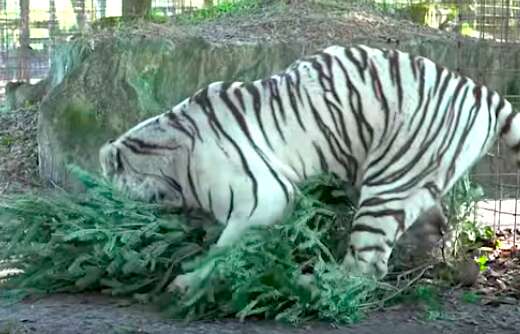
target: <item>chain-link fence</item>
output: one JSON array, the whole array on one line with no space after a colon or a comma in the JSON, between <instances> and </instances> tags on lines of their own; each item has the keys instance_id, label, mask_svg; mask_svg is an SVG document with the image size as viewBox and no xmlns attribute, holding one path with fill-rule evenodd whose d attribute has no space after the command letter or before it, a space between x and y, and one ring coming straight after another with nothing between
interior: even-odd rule
<instances>
[{"instance_id":1,"label":"chain-link fence","mask_svg":"<svg viewBox=\"0 0 520 334\"><path fill-rule=\"evenodd\" d=\"M74 34L82 30L93 21L106 17L118 17L122 15L122 0L0 0L0 101L5 98L5 85L11 81L24 81L34 83L45 77L50 67L50 56L56 44L64 41ZM156 16L171 17L177 14L202 8L203 6L219 3L223 0L151 0L152 14Z\"/></svg>"}]
</instances>

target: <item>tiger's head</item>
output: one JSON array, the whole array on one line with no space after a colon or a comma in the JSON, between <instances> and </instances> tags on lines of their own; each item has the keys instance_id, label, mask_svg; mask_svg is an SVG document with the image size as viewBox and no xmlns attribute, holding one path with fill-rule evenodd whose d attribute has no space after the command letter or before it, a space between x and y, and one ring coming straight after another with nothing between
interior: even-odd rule
<instances>
[{"instance_id":1,"label":"tiger's head","mask_svg":"<svg viewBox=\"0 0 520 334\"><path fill-rule=\"evenodd\" d=\"M182 186L177 180L178 172L184 151L178 143L178 133L165 125L164 114L144 121L129 130L118 138L107 141L99 150L99 159L103 176L108 180L112 182L115 188L127 194L130 198L149 202L166 201L175 206L183 206Z\"/></svg>"}]
</instances>

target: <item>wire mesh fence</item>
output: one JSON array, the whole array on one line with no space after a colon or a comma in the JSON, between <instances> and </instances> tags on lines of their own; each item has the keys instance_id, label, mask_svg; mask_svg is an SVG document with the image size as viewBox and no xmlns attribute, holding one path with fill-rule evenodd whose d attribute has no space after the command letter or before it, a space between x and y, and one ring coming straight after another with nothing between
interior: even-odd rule
<instances>
[{"instance_id":1,"label":"wire mesh fence","mask_svg":"<svg viewBox=\"0 0 520 334\"><path fill-rule=\"evenodd\" d=\"M7 83L11 81L22 81L34 83L45 77L50 67L51 54L56 44L64 41L71 36L83 30L92 22L107 17L120 17L123 12L123 0L0 0L0 101L5 98L5 88ZM177 14L195 11L209 5L218 4L225 0L151 0L151 11L153 15L161 15L167 18Z\"/></svg>"},{"instance_id":2,"label":"wire mesh fence","mask_svg":"<svg viewBox=\"0 0 520 334\"><path fill-rule=\"evenodd\" d=\"M442 1L392 0L349 0L372 6L385 13L407 19L436 28L455 32L458 40L457 47L461 59L459 71L477 73L475 80L485 83L494 78L518 73L520 78L520 59L516 62L510 60L512 49L520 49L520 0L456 0ZM45 77L50 66L51 55L55 46L86 27L91 23L102 18L122 15L122 0L0 0L0 100L4 98L6 83L12 81L27 81L34 83ZM477 203L475 216L484 223L493 227L496 231L511 230L513 235L520 232L519 212L520 178L516 165L509 162L509 152L499 143L472 172L474 180L484 187L486 200ZM151 0L152 13L169 18L181 13L192 12L208 6L217 5L227 0ZM483 42L494 43L494 53L499 66L492 69L483 63L472 64L473 68L464 62L463 50L468 37ZM520 79L517 87L513 87L506 92L501 92L507 99L520 108ZM520 241L520 238L514 237L514 242Z\"/></svg>"},{"instance_id":3,"label":"wire mesh fence","mask_svg":"<svg viewBox=\"0 0 520 334\"><path fill-rule=\"evenodd\" d=\"M487 40L506 42L520 42L520 0L414 0L364 0L365 3L372 5L387 13L411 19L417 22L426 24L432 27L449 30L455 30L462 35Z\"/></svg>"}]
</instances>

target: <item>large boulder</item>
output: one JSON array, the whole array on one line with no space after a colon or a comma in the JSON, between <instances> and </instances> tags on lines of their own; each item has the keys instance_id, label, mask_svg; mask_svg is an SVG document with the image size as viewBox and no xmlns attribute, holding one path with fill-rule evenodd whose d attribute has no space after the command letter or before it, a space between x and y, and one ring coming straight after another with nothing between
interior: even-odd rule
<instances>
[{"instance_id":1,"label":"large boulder","mask_svg":"<svg viewBox=\"0 0 520 334\"><path fill-rule=\"evenodd\" d=\"M78 189L67 173L66 164L73 163L93 172L98 170L98 150L101 144L109 138L120 134L133 125L151 116L165 111L192 94L198 89L214 81L225 80L249 80L263 77L284 68L301 54L301 47L284 45L259 46L254 44L226 45L211 44L199 39L190 38L175 42L158 38L107 39L99 42L91 48L82 62L76 65L48 95L41 104L38 131L40 173L43 178L70 190Z\"/></svg>"},{"instance_id":2,"label":"large boulder","mask_svg":"<svg viewBox=\"0 0 520 334\"><path fill-rule=\"evenodd\" d=\"M42 80L35 84L31 84L27 82L22 81L10 82L7 83L5 89L6 99L6 103L8 110L13 111L18 109L25 108L35 105L40 102L46 93L47 87L47 80Z\"/></svg>"},{"instance_id":3,"label":"large boulder","mask_svg":"<svg viewBox=\"0 0 520 334\"><path fill-rule=\"evenodd\" d=\"M283 69L302 55L312 53L326 45L359 43L375 46L396 48L416 54L426 56L443 65L476 79L505 94L519 95L520 89L516 71L498 71L505 68L520 69L520 48L501 49L498 58L496 44L471 41L467 40L461 43L451 39L436 37L402 40L397 44L391 41L360 39L350 40L345 36L344 40L315 43L304 43L297 41L282 43L251 42L247 43L236 41L224 43L209 42L205 39L193 37L171 38L138 34L120 35L116 33L102 38L79 38L62 46L56 54L48 81L49 92L41 103L38 128L40 174L42 178L70 190L78 189L66 172L66 163L75 163L88 170L98 171L98 149L105 140L118 135L138 122L168 109L212 81L240 80L245 81L265 77ZM478 169L487 172L495 162L489 159L483 161ZM506 171L517 170L511 163L501 168Z\"/></svg>"}]
</instances>

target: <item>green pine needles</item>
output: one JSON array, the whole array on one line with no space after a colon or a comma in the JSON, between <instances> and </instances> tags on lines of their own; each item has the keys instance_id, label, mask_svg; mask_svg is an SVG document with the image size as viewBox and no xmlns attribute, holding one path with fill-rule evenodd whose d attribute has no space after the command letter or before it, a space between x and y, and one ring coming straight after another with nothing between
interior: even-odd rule
<instances>
[{"instance_id":1,"label":"green pine needles","mask_svg":"<svg viewBox=\"0 0 520 334\"><path fill-rule=\"evenodd\" d=\"M58 190L42 194L9 195L0 198L0 272L6 269L18 271L3 280L1 287L29 293L77 292L98 291L112 295L131 296L140 302L155 302L172 317L188 319L204 319L220 317L257 318L277 319L294 323L314 319L327 320L342 323L354 322L382 296L377 282L369 279L347 276L340 264L348 232L355 208L338 179L325 175L310 180L304 184L294 212L280 225L252 229L236 246L216 251L210 248L217 240L222 228L209 217L199 212L180 212L160 205L135 202L118 193L102 180L74 166L71 171L86 187L86 193L71 194ZM177 275L202 265L208 261L215 261L216 267L195 290L181 297L167 288Z\"/></svg>"}]
</instances>

